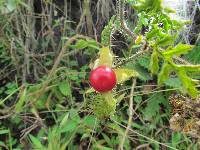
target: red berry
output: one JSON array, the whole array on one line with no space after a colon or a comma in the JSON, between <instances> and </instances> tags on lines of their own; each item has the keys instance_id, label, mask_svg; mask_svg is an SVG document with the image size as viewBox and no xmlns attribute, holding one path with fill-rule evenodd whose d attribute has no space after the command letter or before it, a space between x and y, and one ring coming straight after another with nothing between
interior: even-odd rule
<instances>
[{"instance_id":1,"label":"red berry","mask_svg":"<svg viewBox=\"0 0 200 150\"><path fill-rule=\"evenodd\" d=\"M95 69L91 71L89 79L90 80L90 84L96 91L101 92L107 92L113 89L116 84L116 77L115 73L110 67L104 66L100 66Z\"/></svg>"}]
</instances>

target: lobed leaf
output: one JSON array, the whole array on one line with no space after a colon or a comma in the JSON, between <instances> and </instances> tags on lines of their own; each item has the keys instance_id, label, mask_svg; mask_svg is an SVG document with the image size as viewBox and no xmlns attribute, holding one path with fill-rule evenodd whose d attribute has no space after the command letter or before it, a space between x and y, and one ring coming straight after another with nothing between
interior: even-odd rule
<instances>
[{"instance_id":1,"label":"lobed leaf","mask_svg":"<svg viewBox=\"0 0 200 150\"><path fill-rule=\"evenodd\" d=\"M183 92L185 92L189 94L191 94L189 95L193 98L196 98L198 96L199 92L195 86L196 86L196 81L195 81L187 75L186 71L184 70L179 70L178 73L180 79L182 84L182 88Z\"/></svg>"},{"instance_id":2,"label":"lobed leaf","mask_svg":"<svg viewBox=\"0 0 200 150\"><path fill-rule=\"evenodd\" d=\"M189 52L191 49L192 51L193 46L192 45L182 44L178 44L176 47L167 49L166 51L162 52L162 55L165 57L169 57L167 58L174 56L174 55L179 56L183 54L185 54Z\"/></svg>"},{"instance_id":3,"label":"lobed leaf","mask_svg":"<svg viewBox=\"0 0 200 150\"><path fill-rule=\"evenodd\" d=\"M165 82L168 78L170 74L170 73L172 70L171 64L170 66L168 63L164 63L164 65L163 65L161 70L159 74L158 75L158 84L160 85Z\"/></svg>"}]
</instances>

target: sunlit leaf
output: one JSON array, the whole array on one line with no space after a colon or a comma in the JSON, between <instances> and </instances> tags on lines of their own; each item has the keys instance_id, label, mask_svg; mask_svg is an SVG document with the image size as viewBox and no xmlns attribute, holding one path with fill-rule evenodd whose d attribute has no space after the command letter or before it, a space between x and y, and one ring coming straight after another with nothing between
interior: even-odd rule
<instances>
[{"instance_id":1,"label":"sunlit leaf","mask_svg":"<svg viewBox=\"0 0 200 150\"><path fill-rule=\"evenodd\" d=\"M117 78L117 83L120 84L118 83L123 83L124 82L132 77L137 77L139 75L135 70L129 69L124 69L118 68L120 69L116 69L114 70Z\"/></svg>"},{"instance_id":2,"label":"sunlit leaf","mask_svg":"<svg viewBox=\"0 0 200 150\"><path fill-rule=\"evenodd\" d=\"M163 65L161 70L159 74L158 75L158 84L160 85L166 81L169 77L170 72L172 71L172 67L167 63L163 63L165 64Z\"/></svg>"},{"instance_id":3,"label":"sunlit leaf","mask_svg":"<svg viewBox=\"0 0 200 150\"><path fill-rule=\"evenodd\" d=\"M92 69L96 69L98 67L99 63L99 59L96 59L93 65Z\"/></svg>"},{"instance_id":4,"label":"sunlit leaf","mask_svg":"<svg viewBox=\"0 0 200 150\"><path fill-rule=\"evenodd\" d=\"M157 74L159 70L159 64L158 53L155 51L154 51L151 56L151 60L150 65L151 73L153 74Z\"/></svg>"},{"instance_id":5,"label":"sunlit leaf","mask_svg":"<svg viewBox=\"0 0 200 150\"><path fill-rule=\"evenodd\" d=\"M136 45L140 44L142 42L143 38L143 37L144 36L140 35L136 38L135 43Z\"/></svg>"},{"instance_id":6,"label":"sunlit leaf","mask_svg":"<svg viewBox=\"0 0 200 150\"><path fill-rule=\"evenodd\" d=\"M167 50L162 52L163 56L166 57L171 57L175 55L177 56L181 56L180 55L188 53L191 49L192 51L193 46L192 45L182 44L178 44L176 47L167 49Z\"/></svg>"},{"instance_id":7,"label":"sunlit leaf","mask_svg":"<svg viewBox=\"0 0 200 150\"><path fill-rule=\"evenodd\" d=\"M98 66L100 66L104 65L110 67L112 67L113 60L113 56L109 48L110 47L103 47L100 51L100 55L99 62Z\"/></svg>"},{"instance_id":8,"label":"sunlit leaf","mask_svg":"<svg viewBox=\"0 0 200 150\"><path fill-rule=\"evenodd\" d=\"M192 72L200 72L200 65L177 65L176 67L180 69L178 70L184 70Z\"/></svg>"},{"instance_id":9,"label":"sunlit leaf","mask_svg":"<svg viewBox=\"0 0 200 150\"><path fill-rule=\"evenodd\" d=\"M190 78L184 70L180 70L179 69L178 74L183 86L182 85L183 92L190 94L191 97L196 98L199 93L200 93L195 86L196 86L196 82L191 78Z\"/></svg>"}]
</instances>

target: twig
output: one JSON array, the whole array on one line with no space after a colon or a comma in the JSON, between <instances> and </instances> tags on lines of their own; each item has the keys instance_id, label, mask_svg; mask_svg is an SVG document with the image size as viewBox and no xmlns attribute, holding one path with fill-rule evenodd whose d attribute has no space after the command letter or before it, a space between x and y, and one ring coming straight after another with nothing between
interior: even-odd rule
<instances>
[{"instance_id":1,"label":"twig","mask_svg":"<svg viewBox=\"0 0 200 150\"><path fill-rule=\"evenodd\" d=\"M124 134L122 138L122 140L118 148L118 150L123 150L123 146L128 133L131 127L132 120L133 114L133 110L132 112L133 108L132 110L133 106L133 96L136 83L136 79L134 77L132 86L131 91L130 97L129 112L129 117L127 126Z\"/></svg>"}]
</instances>

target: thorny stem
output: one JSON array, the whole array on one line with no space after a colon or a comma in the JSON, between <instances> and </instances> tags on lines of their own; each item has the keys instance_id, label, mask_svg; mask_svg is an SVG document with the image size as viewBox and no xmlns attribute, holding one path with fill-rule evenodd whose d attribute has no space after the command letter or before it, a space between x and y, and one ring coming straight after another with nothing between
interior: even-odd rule
<instances>
[{"instance_id":1,"label":"thorny stem","mask_svg":"<svg viewBox=\"0 0 200 150\"><path fill-rule=\"evenodd\" d=\"M123 150L123 146L129 131L131 127L133 114L133 99L134 91L136 83L136 79L134 78L133 80L133 84L132 85L130 97L129 108L129 117L127 126L123 136L120 144L118 148L118 150Z\"/></svg>"},{"instance_id":2,"label":"thorny stem","mask_svg":"<svg viewBox=\"0 0 200 150\"><path fill-rule=\"evenodd\" d=\"M133 55L128 58L123 60L117 64L114 68L118 68L134 60L140 56L148 52L148 50L143 50L141 51L140 51L137 53Z\"/></svg>"},{"instance_id":3,"label":"thorny stem","mask_svg":"<svg viewBox=\"0 0 200 150\"><path fill-rule=\"evenodd\" d=\"M121 26L122 30L129 36L132 37L133 40L135 40L135 38L136 38L134 34L127 26L124 15L125 9L125 0L118 0L118 6L117 10L118 8L117 15L117 19L119 19Z\"/></svg>"},{"instance_id":4,"label":"thorny stem","mask_svg":"<svg viewBox=\"0 0 200 150\"><path fill-rule=\"evenodd\" d=\"M114 68L118 68L122 66L123 65L127 64L129 62L134 60L140 56L144 54L149 52L149 49L147 45L145 43L143 49L138 52L135 54L131 56L126 59L123 60L117 64Z\"/></svg>"},{"instance_id":5,"label":"thorny stem","mask_svg":"<svg viewBox=\"0 0 200 150\"><path fill-rule=\"evenodd\" d=\"M117 16L119 20L124 20L124 15L125 7L124 0L118 0L118 4L117 8L118 6L117 11Z\"/></svg>"}]
</instances>

